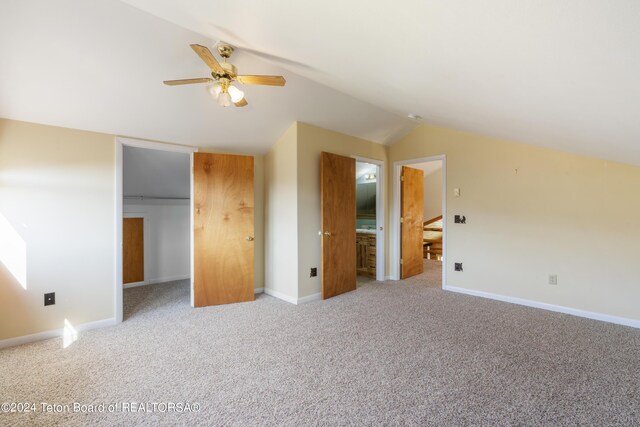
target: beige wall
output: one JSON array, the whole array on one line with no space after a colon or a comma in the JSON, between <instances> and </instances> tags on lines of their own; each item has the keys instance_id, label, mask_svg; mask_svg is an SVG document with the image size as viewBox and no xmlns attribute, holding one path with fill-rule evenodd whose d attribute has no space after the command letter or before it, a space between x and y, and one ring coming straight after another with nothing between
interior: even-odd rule
<instances>
[{"instance_id":1,"label":"beige wall","mask_svg":"<svg viewBox=\"0 0 640 427\"><path fill-rule=\"evenodd\" d=\"M2 258L0 265L0 340L14 337L63 328L65 319L75 325L114 317L114 191L115 163L114 136L0 119L0 242ZM43 293L56 292L56 305L43 307ZM26 282L20 277L26 262Z\"/></svg>"},{"instance_id":2,"label":"beige wall","mask_svg":"<svg viewBox=\"0 0 640 427\"><path fill-rule=\"evenodd\" d=\"M299 299L321 292L321 241L318 232L321 228L320 211L320 154L324 151L346 156L357 156L384 161L383 171L387 176L387 147L383 145L318 127L303 123L298 123L298 146L297 155L298 165L297 169L298 195L298 267ZM313 278L309 277L310 267L317 267L319 275Z\"/></svg>"},{"instance_id":3,"label":"beige wall","mask_svg":"<svg viewBox=\"0 0 640 427\"><path fill-rule=\"evenodd\" d=\"M298 196L297 169L297 140L298 126L294 122L272 147L265 157L265 177L264 181L265 197L265 223L266 227L265 242L266 260L265 291L270 292L293 301L298 298L297 274L298 254L297 226L298 222L297 213Z\"/></svg>"},{"instance_id":4,"label":"beige wall","mask_svg":"<svg viewBox=\"0 0 640 427\"><path fill-rule=\"evenodd\" d=\"M640 201L640 168L531 146L508 142L426 125L419 127L389 148L389 162L446 154L448 285L633 319L640 319L640 263L636 260L640 249ZM452 224L454 214L467 215L467 225ZM548 285L548 274L558 274L558 286ZM453 272L453 265L456 261L464 263L464 272ZM461 188L461 197L454 197L453 188ZM390 197L394 192L388 187Z\"/></svg>"}]
</instances>

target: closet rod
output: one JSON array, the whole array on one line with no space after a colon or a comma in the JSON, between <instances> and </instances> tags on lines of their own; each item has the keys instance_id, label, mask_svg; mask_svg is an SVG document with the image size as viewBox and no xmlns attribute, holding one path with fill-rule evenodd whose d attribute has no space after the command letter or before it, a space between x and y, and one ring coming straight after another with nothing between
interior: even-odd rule
<instances>
[{"instance_id":1,"label":"closet rod","mask_svg":"<svg viewBox=\"0 0 640 427\"><path fill-rule=\"evenodd\" d=\"M123 196L124 199L131 200L144 200L148 199L161 200L190 200L190 198L178 197L165 197L145 196Z\"/></svg>"}]
</instances>

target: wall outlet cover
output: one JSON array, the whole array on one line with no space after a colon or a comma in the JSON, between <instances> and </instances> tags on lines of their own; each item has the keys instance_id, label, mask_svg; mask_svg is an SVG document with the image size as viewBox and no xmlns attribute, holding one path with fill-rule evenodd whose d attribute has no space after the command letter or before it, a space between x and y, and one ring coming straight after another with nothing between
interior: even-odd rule
<instances>
[{"instance_id":1,"label":"wall outlet cover","mask_svg":"<svg viewBox=\"0 0 640 427\"><path fill-rule=\"evenodd\" d=\"M44 306L55 305L55 292L51 292L53 293L48 293L44 294Z\"/></svg>"},{"instance_id":2,"label":"wall outlet cover","mask_svg":"<svg viewBox=\"0 0 640 427\"><path fill-rule=\"evenodd\" d=\"M317 267L316 269L315 267L310 269L310 277L316 277L317 275Z\"/></svg>"},{"instance_id":3,"label":"wall outlet cover","mask_svg":"<svg viewBox=\"0 0 640 427\"><path fill-rule=\"evenodd\" d=\"M466 217L462 215L455 215L454 218L454 223L465 224L466 224Z\"/></svg>"},{"instance_id":4,"label":"wall outlet cover","mask_svg":"<svg viewBox=\"0 0 640 427\"><path fill-rule=\"evenodd\" d=\"M549 275L548 281L549 285L557 285L558 283L557 279L557 275L553 274L551 275Z\"/></svg>"},{"instance_id":5,"label":"wall outlet cover","mask_svg":"<svg viewBox=\"0 0 640 427\"><path fill-rule=\"evenodd\" d=\"M456 263L458 262L454 263L454 269L455 271L459 271L461 272L463 271L463 267L462 263Z\"/></svg>"}]
</instances>

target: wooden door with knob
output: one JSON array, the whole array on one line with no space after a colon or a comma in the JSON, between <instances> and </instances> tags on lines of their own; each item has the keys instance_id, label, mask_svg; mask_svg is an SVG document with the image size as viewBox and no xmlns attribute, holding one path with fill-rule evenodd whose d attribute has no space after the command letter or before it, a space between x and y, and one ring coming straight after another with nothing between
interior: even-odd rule
<instances>
[{"instance_id":1,"label":"wooden door with knob","mask_svg":"<svg viewBox=\"0 0 640 427\"><path fill-rule=\"evenodd\" d=\"M326 299L356 289L356 192L355 159L330 153L322 152L320 161L321 179L321 220L322 228L321 232L322 248L322 298Z\"/></svg>"},{"instance_id":2,"label":"wooden door with knob","mask_svg":"<svg viewBox=\"0 0 640 427\"><path fill-rule=\"evenodd\" d=\"M193 295L194 306L199 307L250 301L254 301L254 165L252 156L227 155L204 153L194 153L193 193L194 259Z\"/></svg>"},{"instance_id":3,"label":"wooden door with knob","mask_svg":"<svg viewBox=\"0 0 640 427\"><path fill-rule=\"evenodd\" d=\"M401 279L417 275L424 271L423 254L424 189L424 171L404 166L403 165L401 175Z\"/></svg>"}]
</instances>

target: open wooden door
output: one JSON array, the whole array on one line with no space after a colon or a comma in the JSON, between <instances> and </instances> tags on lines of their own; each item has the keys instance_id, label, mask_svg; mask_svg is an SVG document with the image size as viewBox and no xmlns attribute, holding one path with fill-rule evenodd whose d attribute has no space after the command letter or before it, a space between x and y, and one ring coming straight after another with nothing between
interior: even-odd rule
<instances>
[{"instance_id":1,"label":"open wooden door","mask_svg":"<svg viewBox=\"0 0 640 427\"><path fill-rule=\"evenodd\" d=\"M401 175L401 278L404 279L422 273L424 268L423 259L424 184L424 171L404 166L403 165Z\"/></svg>"},{"instance_id":2,"label":"open wooden door","mask_svg":"<svg viewBox=\"0 0 640 427\"><path fill-rule=\"evenodd\" d=\"M321 177L322 271L322 298L326 299L356 289L356 204L355 159L330 153L322 152L320 161Z\"/></svg>"},{"instance_id":3,"label":"open wooden door","mask_svg":"<svg viewBox=\"0 0 640 427\"><path fill-rule=\"evenodd\" d=\"M194 153L193 189L194 193L194 273L193 300L196 307L242 302L254 300L254 190L253 186L254 174L253 156L244 156L201 153Z\"/></svg>"},{"instance_id":4,"label":"open wooden door","mask_svg":"<svg viewBox=\"0 0 640 427\"><path fill-rule=\"evenodd\" d=\"M137 283L145 281L144 272L144 218L123 218L123 284Z\"/></svg>"}]
</instances>

